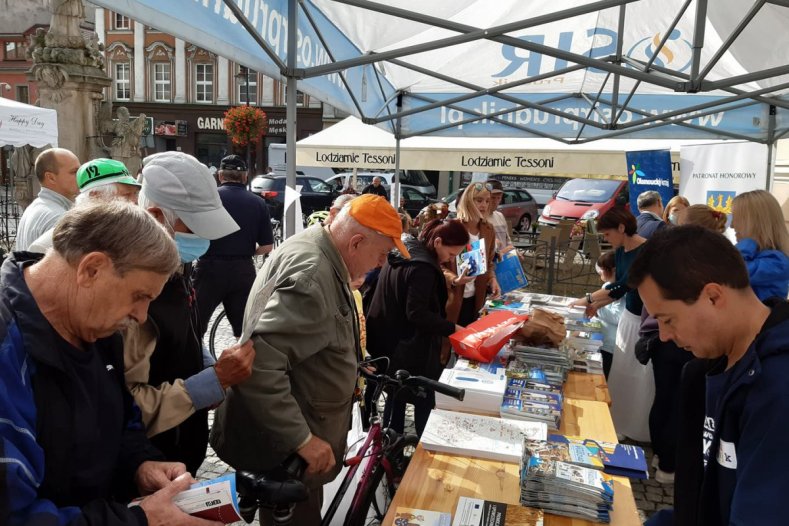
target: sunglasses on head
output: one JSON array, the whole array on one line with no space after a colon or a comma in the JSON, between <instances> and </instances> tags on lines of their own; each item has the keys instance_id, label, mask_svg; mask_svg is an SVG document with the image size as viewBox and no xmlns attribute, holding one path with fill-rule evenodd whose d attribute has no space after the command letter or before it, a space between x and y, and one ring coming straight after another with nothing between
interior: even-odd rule
<instances>
[{"instance_id":1,"label":"sunglasses on head","mask_svg":"<svg viewBox=\"0 0 789 526\"><path fill-rule=\"evenodd\" d=\"M481 191L485 189L491 192L494 190L493 185L490 183L484 183L476 182L478 183L474 183L474 189L477 191Z\"/></svg>"}]
</instances>

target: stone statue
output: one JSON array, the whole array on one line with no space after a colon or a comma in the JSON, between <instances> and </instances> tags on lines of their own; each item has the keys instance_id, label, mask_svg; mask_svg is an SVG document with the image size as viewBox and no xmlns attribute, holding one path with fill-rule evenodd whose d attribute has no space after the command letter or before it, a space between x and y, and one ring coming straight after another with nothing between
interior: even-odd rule
<instances>
[{"instance_id":1,"label":"stone statue","mask_svg":"<svg viewBox=\"0 0 789 526\"><path fill-rule=\"evenodd\" d=\"M35 159L47 147L41 148L35 148L28 145L15 148L9 160L10 173L14 187L15 200L22 210L28 206L36 196L40 189L40 185L35 175L34 167Z\"/></svg>"},{"instance_id":2,"label":"stone statue","mask_svg":"<svg viewBox=\"0 0 789 526\"><path fill-rule=\"evenodd\" d=\"M50 24L50 29L47 36L47 44L52 47L77 48L85 48L85 43L80 28L80 26L85 17L85 8L82 0L49 0L49 5L52 16Z\"/></svg>"},{"instance_id":3,"label":"stone statue","mask_svg":"<svg viewBox=\"0 0 789 526\"><path fill-rule=\"evenodd\" d=\"M111 148L111 155L113 159L119 160L125 164L131 174L136 175L141 165L141 158L139 150L140 144L140 139L144 128L146 115L141 113L136 120L132 121L127 107L119 107L117 111L117 121L114 125L113 131L114 135Z\"/></svg>"}]
</instances>

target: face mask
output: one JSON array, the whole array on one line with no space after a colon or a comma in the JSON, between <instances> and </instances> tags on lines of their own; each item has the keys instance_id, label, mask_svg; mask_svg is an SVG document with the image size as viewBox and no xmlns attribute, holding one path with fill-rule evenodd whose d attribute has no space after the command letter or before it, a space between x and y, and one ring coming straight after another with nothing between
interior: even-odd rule
<instances>
[{"instance_id":1,"label":"face mask","mask_svg":"<svg viewBox=\"0 0 789 526\"><path fill-rule=\"evenodd\" d=\"M206 253L211 242L194 234L175 232L175 240L180 256L182 263L189 263L196 260Z\"/></svg>"},{"instance_id":2,"label":"face mask","mask_svg":"<svg viewBox=\"0 0 789 526\"><path fill-rule=\"evenodd\" d=\"M669 217L669 222L672 224L676 225L677 223L677 219L678 219L676 214L670 214Z\"/></svg>"}]
</instances>

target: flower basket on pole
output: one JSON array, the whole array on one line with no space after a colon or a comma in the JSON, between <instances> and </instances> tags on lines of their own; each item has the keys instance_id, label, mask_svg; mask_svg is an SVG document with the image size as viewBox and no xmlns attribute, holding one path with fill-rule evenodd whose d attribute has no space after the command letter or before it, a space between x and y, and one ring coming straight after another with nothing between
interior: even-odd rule
<instances>
[{"instance_id":1,"label":"flower basket on pole","mask_svg":"<svg viewBox=\"0 0 789 526\"><path fill-rule=\"evenodd\" d=\"M224 117L224 127L233 144L243 147L248 145L257 143L263 135L267 133L268 122L266 113L262 110L258 108L250 106L237 106L226 111Z\"/></svg>"}]
</instances>

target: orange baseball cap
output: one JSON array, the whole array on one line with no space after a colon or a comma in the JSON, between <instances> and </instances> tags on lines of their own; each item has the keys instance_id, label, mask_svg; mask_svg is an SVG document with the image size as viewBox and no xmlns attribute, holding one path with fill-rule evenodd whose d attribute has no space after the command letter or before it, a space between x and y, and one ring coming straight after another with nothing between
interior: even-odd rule
<instances>
[{"instance_id":1,"label":"orange baseball cap","mask_svg":"<svg viewBox=\"0 0 789 526\"><path fill-rule=\"evenodd\" d=\"M350 215L360 224L392 239L396 247L404 258L410 258L410 254L401 240L402 226L400 217L396 210L385 198L372 194L364 194L355 198L348 203Z\"/></svg>"}]
</instances>

